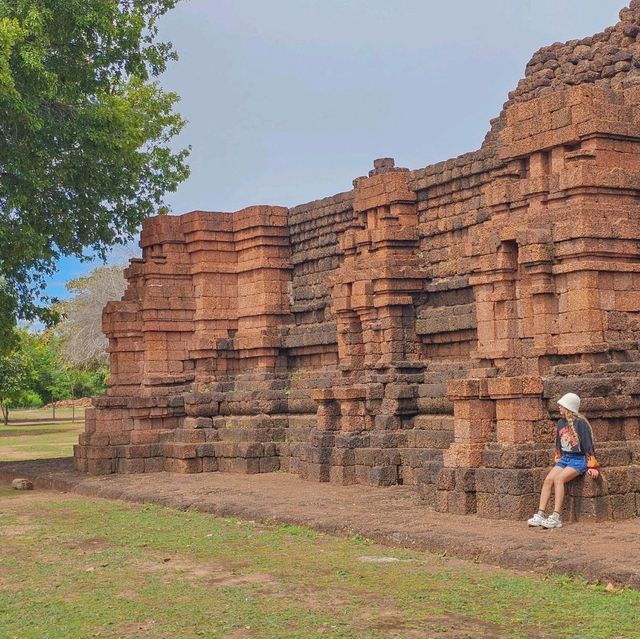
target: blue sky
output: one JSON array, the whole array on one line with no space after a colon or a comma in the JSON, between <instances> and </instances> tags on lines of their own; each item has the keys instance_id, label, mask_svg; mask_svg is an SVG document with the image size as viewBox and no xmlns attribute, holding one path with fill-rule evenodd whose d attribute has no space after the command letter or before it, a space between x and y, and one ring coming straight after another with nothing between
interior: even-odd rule
<instances>
[{"instance_id":1,"label":"blue sky","mask_svg":"<svg viewBox=\"0 0 640 639\"><path fill-rule=\"evenodd\" d=\"M454 4L436 0L184 0L162 21L161 38L172 41L180 57L161 79L164 86L182 96L179 110L189 122L175 146L191 145L191 178L166 199L175 215L195 209L234 211L251 204L294 205L349 189L353 178L368 172L374 158L392 156L398 165L416 169L479 148L492 118L498 114L509 90L514 88L533 52L541 46L593 34L616 22L624 0L458 0ZM49 285L49 294L65 297L64 282L95 267L65 258Z\"/></svg>"}]
</instances>

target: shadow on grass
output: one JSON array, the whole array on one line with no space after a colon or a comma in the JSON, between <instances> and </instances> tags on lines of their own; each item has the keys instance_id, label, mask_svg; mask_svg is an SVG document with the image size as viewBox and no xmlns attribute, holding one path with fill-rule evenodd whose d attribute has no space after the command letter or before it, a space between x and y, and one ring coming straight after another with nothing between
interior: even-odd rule
<instances>
[{"instance_id":1,"label":"shadow on grass","mask_svg":"<svg viewBox=\"0 0 640 639\"><path fill-rule=\"evenodd\" d=\"M34 479L45 473L53 473L73 470L74 460L74 456L67 456L65 457L43 457L35 459L19 460L0 460L0 483L9 481L18 476L23 476Z\"/></svg>"}]
</instances>

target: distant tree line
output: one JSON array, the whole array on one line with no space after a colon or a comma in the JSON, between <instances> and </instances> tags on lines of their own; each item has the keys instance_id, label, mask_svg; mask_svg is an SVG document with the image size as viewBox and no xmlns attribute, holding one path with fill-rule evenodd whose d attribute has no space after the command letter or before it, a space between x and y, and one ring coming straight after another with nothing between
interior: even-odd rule
<instances>
[{"instance_id":1,"label":"distant tree line","mask_svg":"<svg viewBox=\"0 0 640 639\"><path fill-rule=\"evenodd\" d=\"M102 309L108 301L120 299L125 287L122 266L98 267L85 277L70 281L66 286L71 294L70 300L58 304L54 311L62 319L51 328L35 330L31 327L14 328L11 348L0 356L0 410L3 422L8 424L10 409L37 407L66 400L93 396L105 392L108 370L107 341L101 330L101 319Z\"/></svg>"}]
</instances>

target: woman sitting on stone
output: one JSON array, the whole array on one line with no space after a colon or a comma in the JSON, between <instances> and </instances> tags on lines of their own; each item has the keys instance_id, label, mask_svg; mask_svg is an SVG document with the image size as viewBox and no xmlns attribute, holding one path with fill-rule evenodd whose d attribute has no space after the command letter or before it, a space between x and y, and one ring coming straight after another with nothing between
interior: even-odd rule
<instances>
[{"instance_id":1,"label":"woman sitting on stone","mask_svg":"<svg viewBox=\"0 0 640 639\"><path fill-rule=\"evenodd\" d=\"M577 477L587 473L595 479L599 476L598 463L595 457L594 450L593 433L588 420L579 414L580 400L579 396L573 393L567 393L557 402L560 407L561 418L557 422L555 464L544 480L539 503L539 509L528 521L529 526L549 528L560 528L562 524L560 515L565 493L565 484ZM555 497L554 511L549 517L545 517L545 509L550 498L552 489L554 489Z\"/></svg>"}]
</instances>

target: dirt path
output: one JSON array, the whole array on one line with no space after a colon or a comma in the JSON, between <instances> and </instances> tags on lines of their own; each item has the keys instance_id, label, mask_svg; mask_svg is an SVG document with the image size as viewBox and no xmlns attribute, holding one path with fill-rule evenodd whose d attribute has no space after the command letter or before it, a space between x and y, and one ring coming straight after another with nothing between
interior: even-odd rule
<instances>
[{"instance_id":1,"label":"dirt path","mask_svg":"<svg viewBox=\"0 0 640 639\"><path fill-rule=\"evenodd\" d=\"M40 488L142 503L155 503L181 509L191 508L224 516L236 516L247 519L302 524L320 531L343 534L358 534L385 544L444 553L454 556L516 569L578 575L589 581L630 586L640 590L640 518L616 522L572 524L557 530L528 529L524 522L486 520L473 516L461 516L437 513L429 510L410 487L372 488L360 486L338 486L308 482L284 473L249 475L214 473L187 475L165 473L142 475L117 475L94 477L74 472L69 458L61 459L0 463L0 482L8 483L15 477L28 477Z\"/></svg>"}]
</instances>

